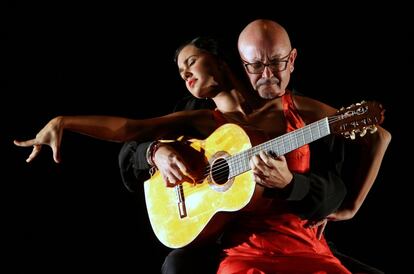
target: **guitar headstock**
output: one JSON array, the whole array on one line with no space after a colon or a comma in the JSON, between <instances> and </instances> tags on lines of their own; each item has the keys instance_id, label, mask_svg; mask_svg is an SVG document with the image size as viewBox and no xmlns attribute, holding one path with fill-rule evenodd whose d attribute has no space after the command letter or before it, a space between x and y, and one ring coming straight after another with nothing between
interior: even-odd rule
<instances>
[{"instance_id":1,"label":"guitar headstock","mask_svg":"<svg viewBox=\"0 0 414 274\"><path fill-rule=\"evenodd\" d=\"M348 138L355 139L356 134L359 134L362 138L368 131L373 134L377 129L376 125L378 125L382 123L384 119L384 113L385 111L380 103L373 101L369 101L367 102L363 101L360 103L353 104L345 108L341 108L335 116L329 117L329 121L331 133L336 134L340 134Z\"/></svg>"}]
</instances>

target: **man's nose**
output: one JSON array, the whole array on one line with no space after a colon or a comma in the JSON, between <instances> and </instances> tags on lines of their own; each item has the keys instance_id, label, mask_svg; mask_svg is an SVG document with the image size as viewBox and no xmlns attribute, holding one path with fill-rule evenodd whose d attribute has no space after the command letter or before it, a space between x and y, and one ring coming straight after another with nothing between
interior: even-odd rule
<instances>
[{"instance_id":1,"label":"man's nose","mask_svg":"<svg viewBox=\"0 0 414 274\"><path fill-rule=\"evenodd\" d=\"M274 75L272 71L269 66L265 66L263 71L262 74L262 78L270 78L274 76Z\"/></svg>"}]
</instances>

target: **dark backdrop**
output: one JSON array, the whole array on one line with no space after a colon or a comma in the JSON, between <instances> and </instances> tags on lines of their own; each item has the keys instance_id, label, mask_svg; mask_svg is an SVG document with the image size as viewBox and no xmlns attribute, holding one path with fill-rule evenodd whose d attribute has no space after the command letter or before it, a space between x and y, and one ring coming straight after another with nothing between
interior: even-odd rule
<instances>
[{"instance_id":1,"label":"dark backdrop","mask_svg":"<svg viewBox=\"0 0 414 274\"><path fill-rule=\"evenodd\" d=\"M62 163L58 165L53 162L50 148L46 148L31 165L24 162L31 150L15 147L11 140L31 138L55 115L99 114L143 118L170 112L176 100L187 93L172 59L175 48L183 41L201 34L211 34L226 39L228 45L235 48L238 33L250 21L257 18L271 18L285 26L298 53L294 84L303 93L339 108L364 99L381 101L387 110L384 126L392 132L394 138L385 158L378 179L358 214L350 221L330 224L325 234L344 252L385 270L389 268L387 262L391 255L384 246L395 244L397 235L404 232L401 215L395 215L396 204L402 195L401 180L397 180L393 163L402 163L397 157L397 149L402 147L397 115L401 108L399 99L406 89L402 84L408 75L405 69L413 58L408 43L413 32L408 28L409 20L403 7L375 6L363 9L356 4L344 6L319 6L281 5L277 2L254 9L240 7L246 11L223 11L212 3L204 3L204 8L195 7L192 3L182 3L174 8L160 4L150 9L123 4L81 3L68 3L41 5L3 4L6 21L1 30L5 41L5 80L1 85L5 91L2 103L1 147L4 171L2 181L6 233L4 237L13 273L21 273L25 267L32 272L37 271L59 273L65 270L78 271L85 269L93 272L113 269L120 273L139 273L144 266L150 269L149 273L157 273L163 256L169 251L158 242L151 230L146 213L143 193L131 194L122 186L117 163L117 157L121 144L101 141L71 133L65 133L62 149Z\"/></svg>"}]
</instances>

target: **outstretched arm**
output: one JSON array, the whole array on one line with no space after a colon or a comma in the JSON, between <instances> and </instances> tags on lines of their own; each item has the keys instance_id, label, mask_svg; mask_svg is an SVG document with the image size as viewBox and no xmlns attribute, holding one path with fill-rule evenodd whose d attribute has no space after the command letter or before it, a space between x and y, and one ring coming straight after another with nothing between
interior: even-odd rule
<instances>
[{"instance_id":1,"label":"outstretched arm","mask_svg":"<svg viewBox=\"0 0 414 274\"><path fill-rule=\"evenodd\" d=\"M157 138L171 134L172 137L190 127L195 127L206 132L212 130L213 120L211 120L209 115L201 111L183 111L156 118L140 120L109 116L59 116L49 121L44 128L39 131L35 138L24 141L13 141L17 146L26 147L33 146L32 152L26 161L30 162L40 153L42 145L47 145L51 147L53 151L54 160L58 163L60 160L60 147L64 129L87 135L91 137L108 141L119 142L134 140L144 141L153 138Z\"/></svg>"},{"instance_id":2,"label":"outstretched arm","mask_svg":"<svg viewBox=\"0 0 414 274\"><path fill-rule=\"evenodd\" d=\"M34 146L32 152L26 160L28 162L32 161L40 152L43 145L47 145L51 147L53 152L53 156L56 163L60 163L60 149L63 132L65 129L91 136L92 137L110 141L122 141L123 139L128 137L127 126L129 120L125 118L106 116L58 116L49 121L36 135L36 137L32 139L24 141L13 141L17 146L26 147Z\"/></svg>"}]
</instances>

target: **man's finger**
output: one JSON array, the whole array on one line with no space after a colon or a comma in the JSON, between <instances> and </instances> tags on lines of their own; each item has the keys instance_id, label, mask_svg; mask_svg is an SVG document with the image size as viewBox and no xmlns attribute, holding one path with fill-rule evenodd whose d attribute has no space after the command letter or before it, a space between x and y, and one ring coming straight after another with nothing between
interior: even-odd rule
<instances>
[{"instance_id":1,"label":"man's finger","mask_svg":"<svg viewBox=\"0 0 414 274\"><path fill-rule=\"evenodd\" d=\"M186 174L188 173L187 168L182 162L180 159L176 159L176 163L177 167L181 170L182 173Z\"/></svg>"}]
</instances>

